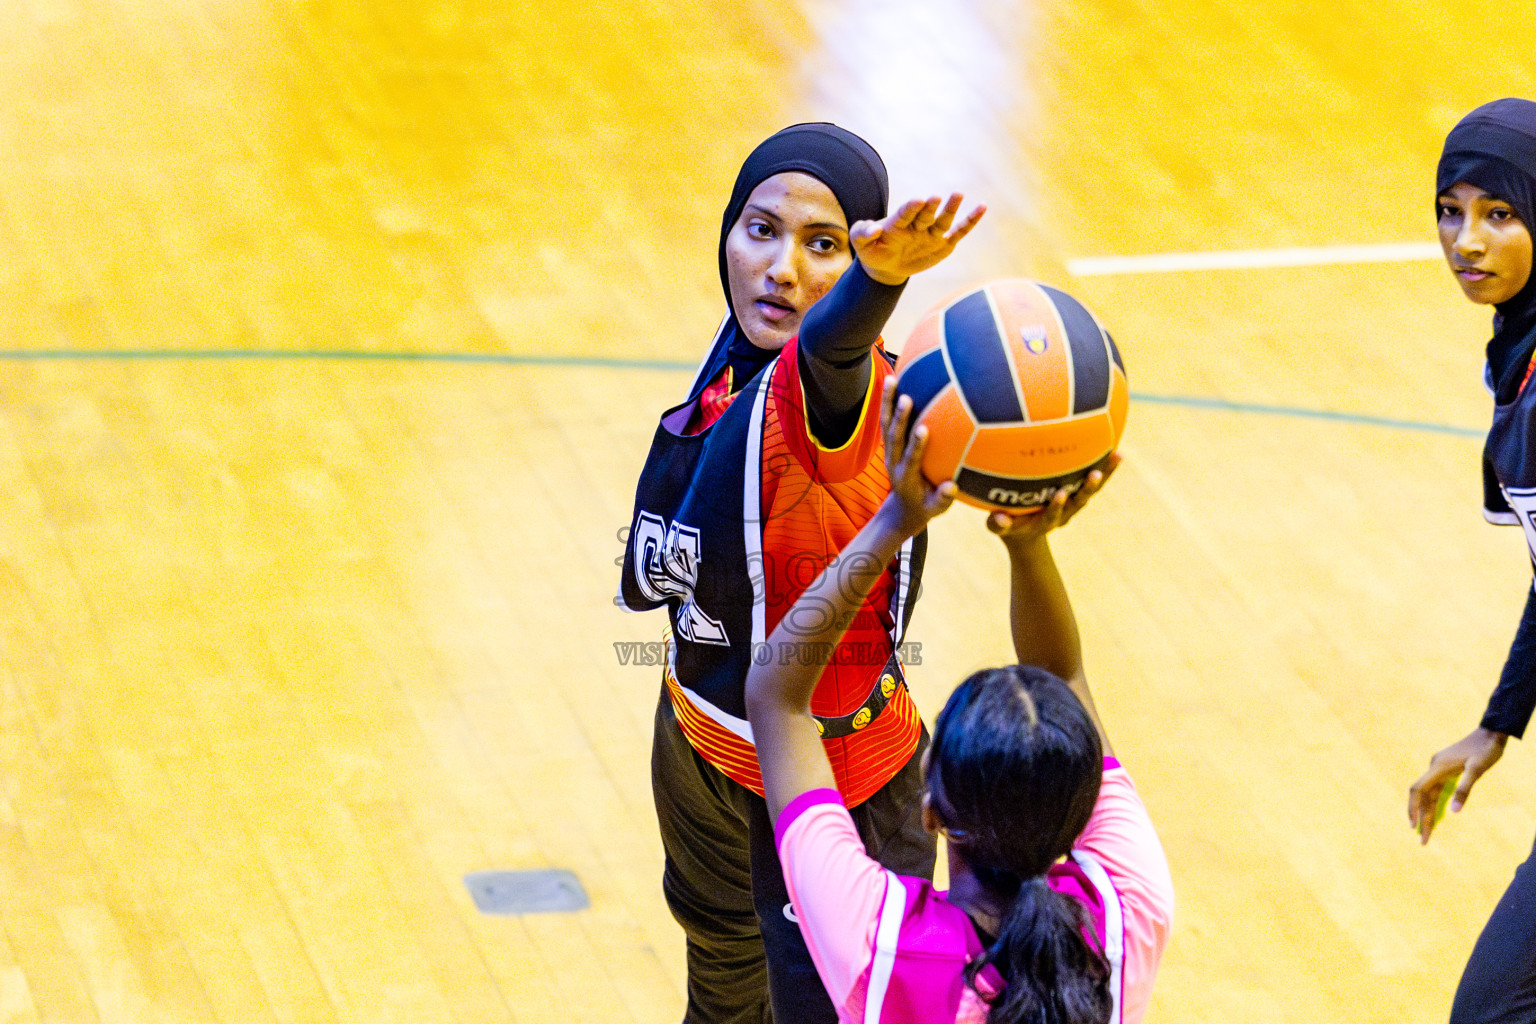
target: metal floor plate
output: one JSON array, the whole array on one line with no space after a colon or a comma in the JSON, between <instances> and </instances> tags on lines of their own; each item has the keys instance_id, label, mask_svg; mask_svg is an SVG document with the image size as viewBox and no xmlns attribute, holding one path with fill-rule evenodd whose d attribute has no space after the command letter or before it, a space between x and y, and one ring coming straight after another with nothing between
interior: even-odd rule
<instances>
[{"instance_id":1,"label":"metal floor plate","mask_svg":"<svg viewBox=\"0 0 1536 1024\"><path fill-rule=\"evenodd\" d=\"M463 878L478 910L485 914L504 915L571 912L589 908L590 902L580 882L571 871L560 869L531 871L491 871L470 873Z\"/></svg>"}]
</instances>

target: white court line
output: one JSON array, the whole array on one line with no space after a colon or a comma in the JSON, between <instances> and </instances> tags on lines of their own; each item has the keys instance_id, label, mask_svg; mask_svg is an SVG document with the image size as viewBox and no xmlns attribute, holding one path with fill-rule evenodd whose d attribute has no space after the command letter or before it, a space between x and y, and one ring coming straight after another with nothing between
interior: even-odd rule
<instances>
[{"instance_id":1,"label":"white court line","mask_svg":"<svg viewBox=\"0 0 1536 1024\"><path fill-rule=\"evenodd\" d=\"M1359 263L1440 260L1445 258L1437 242L1308 247L1084 258L1069 260L1066 267L1073 276L1086 276L1301 266Z\"/></svg>"}]
</instances>

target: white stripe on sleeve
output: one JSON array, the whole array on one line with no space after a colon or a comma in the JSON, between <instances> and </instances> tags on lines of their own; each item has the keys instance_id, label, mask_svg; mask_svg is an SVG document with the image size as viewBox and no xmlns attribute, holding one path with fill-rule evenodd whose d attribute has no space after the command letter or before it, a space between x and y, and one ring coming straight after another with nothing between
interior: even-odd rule
<instances>
[{"instance_id":1,"label":"white stripe on sleeve","mask_svg":"<svg viewBox=\"0 0 1536 1024\"><path fill-rule=\"evenodd\" d=\"M1086 850L1073 850L1071 855L1098 892L1105 909L1105 934L1102 938L1105 956L1111 968L1109 987L1113 1002L1108 1024L1122 1024L1123 974L1125 943L1124 917L1118 893L1104 867Z\"/></svg>"},{"instance_id":2,"label":"white stripe on sleeve","mask_svg":"<svg viewBox=\"0 0 1536 1024\"><path fill-rule=\"evenodd\" d=\"M887 890L875 937L875 952L872 960L864 1016L865 1024L879 1024L884 1000L893 971L898 940L905 907L905 887L895 873L887 870Z\"/></svg>"}]
</instances>

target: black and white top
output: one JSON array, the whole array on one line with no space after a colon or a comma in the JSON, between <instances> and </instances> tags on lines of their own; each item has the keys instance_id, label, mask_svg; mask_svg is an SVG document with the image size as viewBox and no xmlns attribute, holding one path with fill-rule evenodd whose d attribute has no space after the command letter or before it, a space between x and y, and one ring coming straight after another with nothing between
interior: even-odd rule
<instances>
[{"instance_id":1,"label":"black and white top","mask_svg":"<svg viewBox=\"0 0 1536 1024\"><path fill-rule=\"evenodd\" d=\"M1505 403L1495 402L1494 414L1484 453L1484 517L1492 523L1521 526L1528 542L1536 571L1536 387L1531 384L1533 362L1517 370L1524 378L1517 392ZM1480 725L1486 729L1521 737L1536 707L1536 583L1532 586L1522 619L1498 684ZM1484 372L1485 384L1497 397L1491 366Z\"/></svg>"}]
</instances>

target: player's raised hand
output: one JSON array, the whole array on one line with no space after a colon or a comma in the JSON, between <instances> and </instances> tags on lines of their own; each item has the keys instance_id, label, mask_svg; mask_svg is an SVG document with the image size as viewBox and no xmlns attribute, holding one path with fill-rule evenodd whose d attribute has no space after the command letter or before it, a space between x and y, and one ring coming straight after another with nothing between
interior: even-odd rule
<instances>
[{"instance_id":1,"label":"player's raised hand","mask_svg":"<svg viewBox=\"0 0 1536 1024\"><path fill-rule=\"evenodd\" d=\"M1058 489L1049 503L1039 509L1019 514L998 511L988 515L987 528L1002 539L1006 545L1025 545L1042 537L1070 521L1104 485L1123 459L1116 451L1105 457L1100 466L1092 470L1075 493L1068 495L1065 490Z\"/></svg>"},{"instance_id":2,"label":"player's raised hand","mask_svg":"<svg viewBox=\"0 0 1536 1024\"><path fill-rule=\"evenodd\" d=\"M935 265L952 253L957 243L970 232L986 211L985 205L978 205L964 218L957 223L956 216L963 201L962 193L952 193L947 202L936 196L909 200L881 221L857 221L850 229L849 236L857 257L871 278L886 285L900 284L912 275Z\"/></svg>"},{"instance_id":3,"label":"player's raised hand","mask_svg":"<svg viewBox=\"0 0 1536 1024\"><path fill-rule=\"evenodd\" d=\"M1456 782L1455 790L1450 796L1450 809L1454 814L1462 809L1475 782L1501 758L1508 736L1505 734L1479 728L1456 743L1438 752L1432 757L1429 768L1410 788L1408 814L1410 823L1419 834L1421 845L1427 844L1440 815L1445 788Z\"/></svg>"},{"instance_id":4,"label":"player's raised hand","mask_svg":"<svg viewBox=\"0 0 1536 1024\"><path fill-rule=\"evenodd\" d=\"M937 487L930 485L920 471L928 434L927 427L920 424L909 431L908 426L912 410L912 400L908 395L897 398L895 377L886 378L882 399L881 425L885 444L885 459L892 490L877 514L886 520L889 526L906 537L913 536L924 528L929 521L949 508L957 494L954 481L946 481Z\"/></svg>"}]
</instances>

